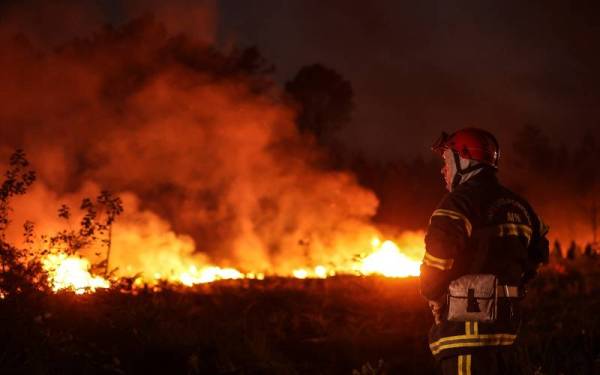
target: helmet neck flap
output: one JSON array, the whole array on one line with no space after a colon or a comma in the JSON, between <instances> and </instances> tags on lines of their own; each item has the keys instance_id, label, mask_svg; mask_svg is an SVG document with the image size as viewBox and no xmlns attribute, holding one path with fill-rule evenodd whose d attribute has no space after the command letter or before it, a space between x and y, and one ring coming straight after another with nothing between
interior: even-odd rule
<instances>
[{"instance_id":1,"label":"helmet neck flap","mask_svg":"<svg viewBox=\"0 0 600 375\"><path fill-rule=\"evenodd\" d=\"M446 161L446 168L448 168L450 172L450 183L447 190L452 191L459 185L467 181L484 169L487 165L478 161L469 159L463 158L456 151L449 149L445 149L444 154Z\"/></svg>"}]
</instances>

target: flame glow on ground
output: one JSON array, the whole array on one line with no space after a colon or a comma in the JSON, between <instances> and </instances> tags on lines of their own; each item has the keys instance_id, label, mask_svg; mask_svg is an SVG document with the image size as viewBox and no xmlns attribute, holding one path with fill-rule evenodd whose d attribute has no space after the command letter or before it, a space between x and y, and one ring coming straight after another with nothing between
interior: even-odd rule
<instances>
[{"instance_id":1,"label":"flame glow on ground","mask_svg":"<svg viewBox=\"0 0 600 375\"><path fill-rule=\"evenodd\" d=\"M310 267L297 268L289 275L272 274L274 276L281 276L294 277L299 279L314 278L325 278L341 274L368 275L379 275L387 277L403 277L418 276L420 272L421 259L424 251L420 235L413 235L410 240L401 247L391 240L382 241L378 238L373 238L371 251L352 263L350 267L328 267L321 265ZM43 265L49 276L49 280L54 291L63 290L71 290L78 294L95 291L100 288L108 288L111 284L110 280L90 274L90 263L87 259L63 254L47 255L43 260ZM208 283L220 280L251 279L263 280L266 276L264 272L250 272L244 273L234 268L223 268L215 266L201 266L193 265L168 275L154 274L150 280L140 277L135 280L137 285L150 284L160 281L187 286Z\"/></svg>"}]
</instances>

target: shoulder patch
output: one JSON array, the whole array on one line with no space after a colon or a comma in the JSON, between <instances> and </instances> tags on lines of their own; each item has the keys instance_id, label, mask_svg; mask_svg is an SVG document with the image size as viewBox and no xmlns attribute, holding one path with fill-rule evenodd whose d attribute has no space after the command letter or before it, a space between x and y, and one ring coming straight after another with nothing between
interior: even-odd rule
<instances>
[{"instance_id":1,"label":"shoulder patch","mask_svg":"<svg viewBox=\"0 0 600 375\"><path fill-rule=\"evenodd\" d=\"M529 212L525 206L517 200L509 198L502 198L495 201L487 210L485 217L488 224L503 224L507 223L522 224L532 227L532 221Z\"/></svg>"}]
</instances>

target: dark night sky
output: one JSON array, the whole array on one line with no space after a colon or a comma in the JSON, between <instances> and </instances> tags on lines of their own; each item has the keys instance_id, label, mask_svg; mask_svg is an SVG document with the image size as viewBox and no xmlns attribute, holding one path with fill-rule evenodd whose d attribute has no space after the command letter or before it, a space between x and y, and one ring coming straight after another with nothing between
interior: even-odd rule
<instances>
[{"instance_id":1,"label":"dark night sky","mask_svg":"<svg viewBox=\"0 0 600 375\"><path fill-rule=\"evenodd\" d=\"M225 50L235 45L258 46L268 61L276 65L275 79L282 85L304 65L321 63L338 71L353 84L357 108L352 123L340 132L340 138L349 149L363 153L369 159L392 160L429 154L429 146L442 130L452 131L465 126L478 126L496 133L503 148L504 157L510 160L512 136L524 125L538 125L554 143L546 149L533 147L533 157L521 149L518 153L529 159L508 175L521 192L531 193L558 230L567 238L575 238L588 229L587 214L583 215L582 203L570 196L582 196L584 188L594 187L595 157L585 158L595 147L580 147L581 138L590 130L600 140L600 73L598 5L560 1L408 1L386 0L366 2L301 0L125 0L56 1L30 0L0 0L0 38L23 31L29 43L43 51L75 38L89 38L107 23L120 26L131 19L150 12L172 33L185 32L200 40L200 44L217 42ZM19 82L16 72L2 82L15 81L12 99L29 109L28 97L42 91L20 92L28 86ZM52 90L53 95L43 96L57 105L59 115L72 113L59 109L70 103ZM28 115L5 100L5 111L19 118ZM10 75L14 66L11 53L1 54L10 66L2 72ZM78 86L71 89L65 86L63 94L69 99L78 94ZM92 76L102 77L107 64L92 70ZM580 151L563 155L561 144ZM101 57L108 52L93 43ZM125 65L132 56L118 55ZM69 70L57 69L71 79ZM152 47L152 39L140 46ZM28 67L36 70L37 59ZM555 181L557 174L566 181Z\"/></svg>"},{"instance_id":2,"label":"dark night sky","mask_svg":"<svg viewBox=\"0 0 600 375\"><path fill-rule=\"evenodd\" d=\"M387 159L414 154L428 149L431 140L443 129L451 130L467 125L484 127L498 133L501 142L508 143L515 128L528 123L543 127L552 138L567 141L578 140L586 130L598 127L600 116L597 103L600 96L598 67L600 62L597 51L600 31L596 10L569 2L473 1L455 2L430 0L414 2L384 1L364 2L301 0L266 0L249 2L226 0L219 2L219 36L221 41L257 45L277 68L277 79L285 83L303 65L319 62L334 68L351 81L355 90L357 108L353 123L340 134L346 144L371 156Z\"/></svg>"},{"instance_id":3,"label":"dark night sky","mask_svg":"<svg viewBox=\"0 0 600 375\"><path fill-rule=\"evenodd\" d=\"M408 1L386 0L366 2L303 0L258 0L254 1L212 0L115 0L78 2L64 0L50 3L34 0L0 1L0 20L11 22L10 9L21 8L17 24L48 39L54 36L87 36L106 22L119 24L131 17L150 11L167 23L171 30L190 32L210 40L216 36L223 45L237 44L258 46L268 60L277 66L276 77L281 84L293 77L301 66L318 62L335 69L352 82L357 106L352 123L339 136L349 148L363 152L371 158L389 159L426 153L432 140L443 130L452 130L465 126L480 126L496 132L502 144L507 145L516 128L526 124L541 126L552 139L577 143L587 129L597 130L600 120L600 74L598 6L566 1Z\"/></svg>"}]
</instances>

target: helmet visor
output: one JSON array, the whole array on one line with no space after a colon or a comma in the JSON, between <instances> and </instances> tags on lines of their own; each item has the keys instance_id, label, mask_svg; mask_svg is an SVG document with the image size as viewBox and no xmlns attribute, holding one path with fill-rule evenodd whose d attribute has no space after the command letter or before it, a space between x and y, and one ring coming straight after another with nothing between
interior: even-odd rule
<instances>
[{"instance_id":1,"label":"helmet visor","mask_svg":"<svg viewBox=\"0 0 600 375\"><path fill-rule=\"evenodd\" d=\"M443 153L444 151L447 147L447 142L449 138L448 134L446 132L442 132L441 134L436 141L432 144L431 149L433 151L439 153Z\"/></svg>"}]
</instances>

